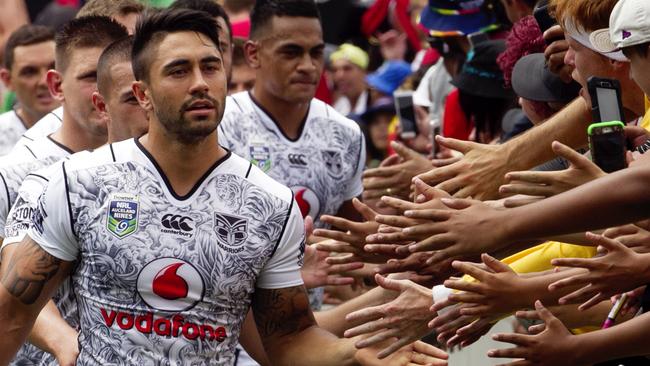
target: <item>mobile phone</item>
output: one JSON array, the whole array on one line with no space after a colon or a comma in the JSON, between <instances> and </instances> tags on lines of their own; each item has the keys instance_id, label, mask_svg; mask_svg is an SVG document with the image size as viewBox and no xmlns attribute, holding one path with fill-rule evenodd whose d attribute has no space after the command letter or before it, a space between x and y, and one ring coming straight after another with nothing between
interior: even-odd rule
<instances>
[{"instance_id":1,"label":"mobile phone","mask_svg":"<svg viewBox=\"0 0 650 366\"><path fill-rule=\"evenodd\" d=\"M537 22L542 34L547 30L553 26L557 24L556 19L551 16L548 10L548 5L538 7L534 12L533 15ZM550 44L558 39L548 39L545 43Z\"/></svg>"},{"instance_id":2,"label":"mobile phone","mask_svg":"<svg viewBox=\"0 0 650 366\"><path fill-rule=\"evenodd\" d=\"M469 35L468 34L468 39L472 49L476 47L476 45L489 40L489 38L487 34L483 32L476 32Z\"/></svg>"},{"instance_id":3,"label":"mobile phone","mask_svg":"<svg viewBox=\"0 0 650 366\"><path fill-rule=\"evenodd\" d=\"M401 132L400 137L405 140L415 138L418 133L419 133L415 117L415 113L413 101L413 91L396 91L394 94L395 105L401 128Z\"/></svg>"},{"instance_id":4,"label":"mobile phone","mask_svg":"<svg viewBox=\"0 0 650 366\"><path fill-rule=\"evenodd\" d=\"M622 110L621 90L619 80L590 77L588 80L588 85L589 93L591 98L592 106L593 122L624 121Z\"/></svg>"},{"instance_id":5,"label":"mobile phone","mask_svg":"<svg viewBox=\"0 0 650 366\"><path fill-rule=\"evenodd\" d=\"M627 167L626 154L626 141L624 133L624 124L618 121L605 122L595 123L589 126L588 131L590 148L593 162L605 172L609 173L623 169Z\"/></svg>"}]
</instances>

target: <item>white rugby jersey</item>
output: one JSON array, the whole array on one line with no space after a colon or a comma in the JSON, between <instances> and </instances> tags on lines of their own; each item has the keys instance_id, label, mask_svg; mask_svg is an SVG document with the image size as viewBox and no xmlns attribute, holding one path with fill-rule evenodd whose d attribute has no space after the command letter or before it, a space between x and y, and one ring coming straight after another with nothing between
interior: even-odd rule
<instances>
[{"instance_id":1,"label":"white rugby jersey","mask_svg":"<svg viewBox=\"0 0 650 366\"><path fill-rule=\"evenodd\" d=\"M47 114L26 131L22 135L15 145L14 150L22 147L26 145L30 142L49 135L59 129L62 124L63 114L63 107L59 107Z\"/></svg>"},{"instance_id":2,"label":"white rugby jersey","mask_svg":"<svg viewBox=\"0 0 650 366\"><path fill-rule=\"evenodd\" d=\"M290 190L268 177L246 160L230 153L210 168L186 196L179 196L173 192L166 177L150 154L134 139L106 146L84 156L73 156L61 164L61 169L49 177L49 182L38 203L28 235L52 255L64 260L77 262L72 278L79 309L80 328L78 365L152 365L232 365L239 333L256 287L271 289L302 285L299 269L304 255L304 224Z\"/></svg>"},{"instance_id":3,"label":"white rugby jersey","mask_svg":"<svg viewBox=\"0 0 650 366\"><path fill-rule=\"evenodd\" d=\"M224 116L219 126L219 138L220 144L252 162L273 178L292 189L303 216L309 215L314 219L316 228L325 226L318 220L322 214L335 215L344 202L362 194L362 175L365 163L365 149L363 136L357 124L341 115L324 102L313 99L298 139L294 140L287 138L271 116L253 98L249 92L241 92L227 98Z\"/></svg>"},{"instance_id":4,"label":"white rugby jersey","mask_svg":"<svg viewBox=\"0 0 650 366\"><path fill-rule=\"evenodd\" d=\"M0 156L7 155L12 149L26 130L25 125L14 109L0 115Z\"/></svg>"}]
</instances>

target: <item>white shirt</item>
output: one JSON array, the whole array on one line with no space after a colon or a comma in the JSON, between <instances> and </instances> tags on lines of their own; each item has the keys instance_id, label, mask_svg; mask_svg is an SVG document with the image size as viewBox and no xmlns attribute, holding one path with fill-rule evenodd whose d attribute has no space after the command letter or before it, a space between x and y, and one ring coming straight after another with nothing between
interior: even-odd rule
<instances>
[{"instance_id":1,"label":"white shirt","mask_svg":"<svg viewBox=\"0 0 650 366\"><path fill-rule=\"evenodd\" d=\"M25 125L14 109L0 115L0 156L7 155L12 149L26 130Z\"/></svg>"},{"instance_id":2,"label":"white shirt","mask_svg":"<svg viewBox=\"0 0 650 366\"><path fill-rule=\"evenodd\" d=\"M22 147L30 142L49 135L56 131L61 127L63 116L63 107L60 107L47 114L33 125L32 127L25 131L18 141L15 143L14 149Z\"/></svg>"}]
</instances>

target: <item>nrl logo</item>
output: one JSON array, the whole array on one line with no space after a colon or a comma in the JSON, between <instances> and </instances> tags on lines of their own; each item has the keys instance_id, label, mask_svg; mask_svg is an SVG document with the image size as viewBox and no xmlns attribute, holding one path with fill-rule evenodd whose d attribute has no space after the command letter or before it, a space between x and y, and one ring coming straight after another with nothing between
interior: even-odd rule
<instances>
[{"instance_id":1,"label":"nrl logo","mask_svg":"<svg viewBox=\"0 0 650 366\"><path fill-rule=\"evenodd\" d=\"M110 196L109 206L108 210L107 227L108 231L119 239L124 238L136 232L138 228L139 200L137 195L123 193L117 193Z\"/></svg>"}]
</instances>

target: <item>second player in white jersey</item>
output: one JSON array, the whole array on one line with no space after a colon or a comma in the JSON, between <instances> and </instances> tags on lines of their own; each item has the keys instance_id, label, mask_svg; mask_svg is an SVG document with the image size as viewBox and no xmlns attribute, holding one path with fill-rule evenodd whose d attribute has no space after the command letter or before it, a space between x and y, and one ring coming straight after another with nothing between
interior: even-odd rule
<instances>
[{"instance_id":1,"label":"second player in white jersey","mask_svg":"<svg viewBox=\"0 0 650 366\"><path fill-rule=\"evenodd\" d=\"M47 114L39 120L30 128L25 131L23 130L22 136L20 136L15 143L11 152L17 149L19 149L30 143L30 142L49 135L57 130L61 127L63 118L63 107L59 107Z\"/></svg>"},{"instance_id":2,"label":"second player in white jersey","mask_svg":"<svg viewBox=\"0 0 650 366\"><path fill-rule=\"evenodd\" d=\"M13 148L16 143L21 137L26 130L25 125L14 109L0 115L0 156L8 154Z\"/></svg>"},{"instance_id":3,"label":"second player in white jersey","mask_svg":"<svg viewBox=\"0 0 650 366\"><path fill-rule=\"evenodd\" d=\"M363 136L357 124L341 115L328 105L316 99L312 100L299 137L293 140L285 136L274 120L253 98L249 92L242 92L227 98L226 109L223 119L219 127L219 142L223 146L251 161L270 176L291 188L295 194L303 216L309 215L314 218L316 227L324 227L319 218L322 214L336 215L342 204L362 194L362 177L365 161L365 150Z\"/></svg>"}]
</instances>

